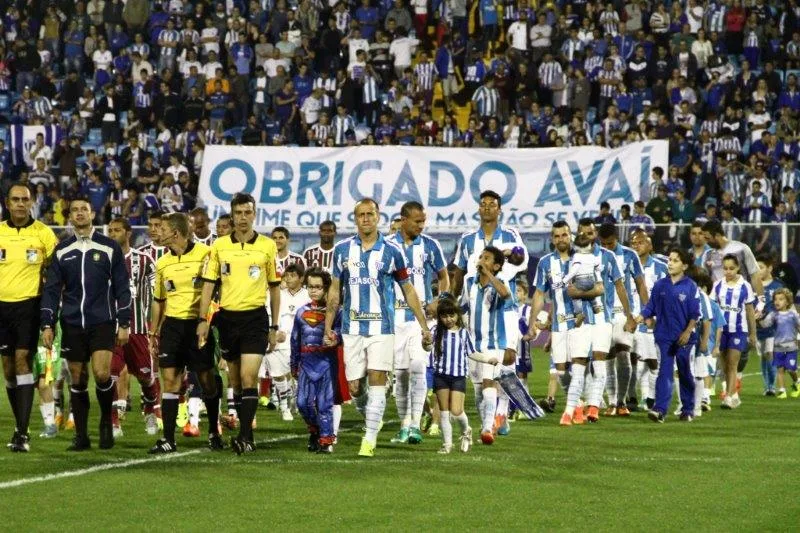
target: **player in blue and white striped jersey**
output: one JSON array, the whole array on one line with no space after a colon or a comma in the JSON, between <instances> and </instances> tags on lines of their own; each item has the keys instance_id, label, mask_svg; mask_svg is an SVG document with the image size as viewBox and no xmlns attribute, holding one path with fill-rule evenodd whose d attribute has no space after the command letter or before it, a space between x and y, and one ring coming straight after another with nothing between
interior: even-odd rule
<instances>
[{"instance_id":1,"label":"player in blue and white striped jersey","mask_svg":"<svg viewBox=\"0 0 800 533\"><path fill-rule=\"evenodd\" d=\"M401 421L401 428L391 442L418 444L422 442L420 422L427 395L426 369L428 361L428 353L422 346L422 331L405 299L399 296L400 288L396 282L395 291L398 296L395 301L395 333L394 352L395 396L398 416ZM422 305L429 306L429 315L435 306L432 290L433 279L437 279L440 293L449 294L449 279L442 250L438 241L423 233L426 221L426 214L422 204L412 201L402 205L398 231L386 238L387 242L393 243L403 252L410 275L409 279Z\"/></svg>"},{"instance_id":2,"label":"player in blue and white striped jersey","mask_svg":"<svg viewBox=\"0 0 800 533\"><path fill-rule=\"evenodd\" d=\"M636 378L631 380L633 388L629 387L628 396L635 397L635 383L640 382L641 396L648 410L653 408L655 394L655 384L658 373L658 361L659 357L652 330L644 324L640 324L634 334L634 340L632 355L634 359L638 359L639 363L634 374ZM641 229L635 229L631 237L631 246L637 253L643 267L644 280L649 296L656 281L668 275L667 264L652 255L652 241L645 231ZM637 315L641 313L641 309L637 286L633 285L635 291L632 295L634 304L633 312Z\"/></svg>"},{"instance_id":3,"label":"player in blue and white striped jersey","mask_svg":"<svg viewBox=\"0 0 800 533\"><path fill-rule=\"evenodd\" d=\"M588 237L590 241L594 242L592 253L601 259L601 275L603 283L602 312L595 312L592 330L592 371L588 375L586 381L587 399L589 406L587 418L590 422L596 422L599 418L599 407L602 401L602 395L605 388L607 374L605 361L610 351L613 333L613 312L615 301L618 298L626 316L631 316L628 296L618 264L613 253L600 246L595 242L597 238L597 230L592 219L584 218L579 221L578 235ZM627 329L632 332L633 326L628 325Z\"/></svg>"},{"instance_id":4,"label":"player in blue and white striped jersey","mask_svg":"<svg viewBox=\"0 0 800 533\"><path fill-rule=\"evenodd\" d=\"M742 353L746 352L748 348L748 342L752 345L756 345L756 331L754 306L756 302L755 294L751 286L740 273L740 264L736 255L728 254L723 257L723 268L724 278L719 280L715 283L711 293L711 299L718 302L723 312L727 324L723 329L719 348L724 362L724 371L726 379L726 395L723 401L722 408L733 409L741 404L738 393L736 389L738 364Z\"/></svg>"},{"instance_id":5,"label":"player in blue and white striped jersey","mask_svg":"<svg viewBox=\"0 0 800 533\"><path fill-rule=\"evenodd\" d=\"M551 238L555 251L542 257L538 263L534 282L535 287L529 320L528 338L534 338L538 330L551 329L551 358L555 366L558 379L567 396L566 408L561 420L561 425L569 425L583 422L583 412L579 404L580 397L583 391L586 369L591 342L590 326L576 328L576 313L579 302L572 299L568 292L568 286L563 280L568 275L571 258L571 231L566 221L557 221L552 225ZM544 322L539 319L539 314L543 308L545 297L549 298L551 305L550 319ZM598 270L596 288L602 293L603 288ZM569 375L566 371L568 362L572 362Z\"/></svg>"},{"instance_id":6,"label":"player in blue and white striped jersey","mask_svg":"<svg viewBox=\"0 0 800 533\"><path fill-rule=\"evenodd\" d=\"M338 341L332 330L335 315L341 301L344 312L341 326L346 374L351 394L356 400L357 405L364 405L365 377L369 385L365 410L366 434L362 441L359 455L373 457L377 439L386 404L386 385L388 372L392 369L394 354L394 323L395 281L399 284L407 303L421 327L423 340L430 343L430 335L425 316L415 290L410 281L410 276L402 250L384 238L378 230L379 210L377 202L366 197L355 205L354 213L358 234L338 243L334 248L332 285L329 290L325 334L326 344L333 345ZM340 289L344 295L340 301Z\"/></svg>"},{"instance_id":7,"label":"player in blue and white striped jersey","mask_svg":"<svg viewBox=\"0 0 800 533\"><path fill-rule=\"evenodd\" d=\"M629 416L630 413L625 401L632 373L632 366L630 352L633 345L633 334L635 329L633 308L641 309L645 306L649 298L639 257L634 250L619 244L616 227L610 224L603 224L599 229L599 238L603 248L612 252L623 278L628 304L627 314L624 305L624 297L614 294L613 313L612 342L611 351L606 361L607 373L606 385L609 406L606 416ZM634 289L638 295L634 297Z\"/></svg>"},{"instance_id":8,"label":"player in blue and white striped jersey","mask_svg":"<svg viewBox=\"0 0 800 533\"><path fill-rule=\"evenodd\" d=\"M518 314L513 292L507 281L497 275L502 268L505 258L503 252L492 246L488 246L480 253L475 274L466 277L460 303L469 315L468 325L478 351L502 361L508 357L506 354L514 355L519 337ZM485 444L492 444L494 440L493 428L495 421L498 394L496 380L496 367L483 363L471 363L470 373L475 390L476 403L482 422L481 440Z\"/></svg>"}]
</instances>

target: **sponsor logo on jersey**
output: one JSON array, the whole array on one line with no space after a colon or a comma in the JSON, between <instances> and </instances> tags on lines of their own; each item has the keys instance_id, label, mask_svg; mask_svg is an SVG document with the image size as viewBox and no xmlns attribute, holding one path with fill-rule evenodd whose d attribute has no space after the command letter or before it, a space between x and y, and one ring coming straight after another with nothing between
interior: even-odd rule
<instances>
[{"instance_id":1,"label":"sponsor logo on jersey","mask_svg":"<svg viewBox=\"0 0 800 533\"><path fill-rule=\"evenodd\" d=\"M354 310L350 310L350 320L367 321L377 321L382 320L382 313L378 312L361 312Z\"/></svg>"},{"instance_id":2,"label":"sponsor logo on jersey","mask_svg":"<svg viewBox=\"0 0 800 533\"><path fill-rule=\"evenodd\" d=\"M378 286L378 280L370 277L353 276L349 278L349 285L367 285Z\"/></svg>"}]
</instances>

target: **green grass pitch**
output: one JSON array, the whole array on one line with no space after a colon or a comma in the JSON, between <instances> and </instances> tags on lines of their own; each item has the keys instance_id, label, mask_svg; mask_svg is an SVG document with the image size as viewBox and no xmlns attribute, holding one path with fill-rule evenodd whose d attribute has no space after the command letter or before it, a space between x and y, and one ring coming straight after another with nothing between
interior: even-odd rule
<instances>
[{"instance_id":1,"label":"green grass pitch","mask_svg":"<svg viewBox=\"0 0 800 533\"><path fill-rule=\"evenodd\" d=\"M72 435L63 433L53 440L40 439L41 420L37 406L32 416L32 451L24 455L0 450L0 505L4 530L163 531L348 530L456 530L711 531L733 528L742 531L794 530L800 508L793 483L800 468L799 399L763 398L755 359L744 382L741 409L731 412L721 411L716 400L713 411L692 423L679 423L673 416L663 425L652 424L642 412L628 419L602 419L599 424L561 428L554 414L539 422L516 421L509 436L499 437L493 446L475 444L470 454L437 455L440 439L429 437L419 446L389 444L397 421L387 423L380 435L376 458L357 458L362 423L352 407L346 407L339 444L331 457L307 453L305 425L298 419L291 423L280 422L278 413L259 409L256 436L261 448L253 455L237 458L232 452L212 453L205 449L205 439L178 438L179 454L157 459L145 454L156 438L146 435L139 413L130 413L124 424L125 435L110 452L97 450L97 406L93 395L90 425L94 447L90 453L70 454L64 451ZM536 352L533 385L536 398L543 396L547 377L544 353ZM0 402L0 433L10 436L14 424L5 397ZM477 436L478 419L470 398L468 414ZM386 420L394 419L393 399L389 399Z\"/></svg>"}]
</instances>

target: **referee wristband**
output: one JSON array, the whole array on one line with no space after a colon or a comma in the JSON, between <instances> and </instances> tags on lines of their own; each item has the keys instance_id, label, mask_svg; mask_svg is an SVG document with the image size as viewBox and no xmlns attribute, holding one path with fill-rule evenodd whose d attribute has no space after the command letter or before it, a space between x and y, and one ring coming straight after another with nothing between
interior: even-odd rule
<instances>
[{"instance_id":1,"label":"referee wristband","mask_svg":"<svg viewBox=\"0 0 800 533\"><path fill-rule=\"evenodd\" d=\"M277 325L270 325L269 328L270 330L275 331L279 330L279 326Z\"/></svg>"}]
</instances>

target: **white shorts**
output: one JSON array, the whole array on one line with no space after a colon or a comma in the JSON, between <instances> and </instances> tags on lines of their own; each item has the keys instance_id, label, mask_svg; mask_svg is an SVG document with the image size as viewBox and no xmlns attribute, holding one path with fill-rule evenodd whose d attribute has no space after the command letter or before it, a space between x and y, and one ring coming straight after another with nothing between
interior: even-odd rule
<instances>
[{"instance_id":1,"label":"white shorts","mask_svg":"<svg viewBox=\"0 0 800 533\"><path fill-rule=\"evenodd\" d=\"M422 333L421 328L418 322L414 321L410 322L397 323L395 329L394 352L394 369L409 369L411 360L418 360L427 361L429 356L429 352L425 351L422 345Z\"/></svg>"},{"instance_id":2,"label":"white shorts","mask_svg":"<svg viewBox=\"0 0 800 533\"><path fill-rule=\"evenodd\" d=\"M765 339L757 339L757 349L759 356L763 356L765 354L772 354L774 350L774 337L770 337Z\"/></svg>"},{"instance_id":3,"label":"white shorts","mask_svg":"<svg viewBox=\"0 0 800 533\"><path fill-rule=\"evenodd\" d=\"M634 335L634 347L633 352L638 356L640 360L659 360L659 353L656 346L653 333L636 331Z\"/></svg>"},{"instance_id":4,"label":"white shorts","mask_svg":"<svg viewBox=\"0 0 800 533\"><path fill-rule=\"evenodd\" d=\"M591 344L591 334L589 325L582 325L580 328L564 331L551 332L551 358L555 364L563 364L571 361L576 358L588 358Z\"/></svg>"},{"instance_id":5,"label":"white shorts","mask_svg":"<svg viewBox=\"0 0 800 533\"><path fill-rule=\"evenodd\" d=\"M367 370L383 371L388 372L392 370L394 355L394 334L382 334L366 336L343 334L343 352L346 379L350 381L359 380L367 375Z\"/></svg>"},{"instance_id":6,"label":"white shorts","mask_svg":"<svg viewBox=\"0 0 800 533\"><path fill-rule=\"evenodd\" d=\"M500 373L501 369L508 368L515 372L515 365L510 365L504 368L502 361L504 356L505 350L485 350L481 352L491 357L496 357L501 364L493 365L479 362L472 359L468 359L469 365L469 372L471 380L474 384L479 384L486 380L494 380Z\"/></svg>"},{"instance_id":7,"label":"white shorts","mask_svg":"<svg viewBox=\"0 0 800 533\"><path fill-rule=\"evenodd\" d=\"M628 346L630 349L633 345L633 333L625 331L624 327L626 323L626 317L623 313L614 314L612 333L612 346L619 345Z\"/></svg>"},{"instance_id":8,"label":"white shorts","mask_svg":"<svg viewBox=\"0 0 800 533\"><path fill-rule=\"evenodd\" d=\"M277 349L266 354L267 366L269 371L269 375L274 378L284 376L291 373L290 364L290 350L284 349Z\"/></svg>"},{"instance_id":9,"label":"white shorts","mask_svg":"<svg viewBox=\"0 0 800 533\"><path fill-rule=\"evenodd\" d=\"M709 376L709 357L705 355L694 355L692 359L693 363L692 366L692 370L694 378L704 378Z\"/></svg>"},{"instance_id":10,"label":"white shorts","mask_svg":"<svg viewBox=\"0 0 800 533\"><path fill-rule=\"evenodd\" d=\"M610 350L613 332L613 325L610 323L589 325L590 330L588 336L591 342L591 348L592 352L597 352L607 354L611 351Z\"/></svg>"},{"instance_id":11,"label":"white shorts","mask_svg":"<svg viewBox=\"0 0 800 533\"><path fill-rule=\"evenodd\" d=\"M268 358L265 356L262 360L259 369L258 377L261 379L267 378L269 375Z\"/></svg>"}]
</instances>

